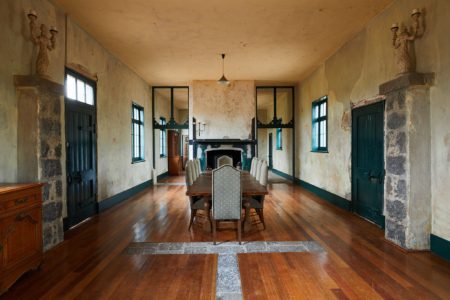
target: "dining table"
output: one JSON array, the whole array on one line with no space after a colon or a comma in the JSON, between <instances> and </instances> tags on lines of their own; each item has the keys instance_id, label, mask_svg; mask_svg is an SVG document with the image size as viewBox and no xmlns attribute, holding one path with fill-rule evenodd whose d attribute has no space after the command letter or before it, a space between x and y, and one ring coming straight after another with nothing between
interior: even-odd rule
<instances>
[{"instance_id":1,"label":"dining table","mask_svg":"<svg viewBox=\"0 0 450 300\"><path fill-rule=\"evenodd\" d=\"M257 196L264 196L269 194L267 187L261 184L247 171L241 171L242 204L245 210L245 215L243 225L245 233L250 230L252 225L250 215L250 203L249 198ZM193 184L187 187L186 195L192 197L198 196L199 197L205 197L211 199L212 195L212 172L208 170L201 174L199 176L193 183ZM204 205L208 205L205 208L208 212L211 205L210 201L206 201ZM205 224L205 229L211 226ZM211 222L211 221L208 217L208 221Z\"/></svg>"}]
</instances>

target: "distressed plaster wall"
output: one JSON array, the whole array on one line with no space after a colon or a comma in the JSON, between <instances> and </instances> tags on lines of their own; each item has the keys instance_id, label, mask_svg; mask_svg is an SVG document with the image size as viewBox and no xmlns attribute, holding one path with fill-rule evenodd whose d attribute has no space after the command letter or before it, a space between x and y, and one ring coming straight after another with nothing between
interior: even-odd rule
<instances>
[{"instance_id":1,"label":"distressed plaster wall","mask_svg":"<svg viewBox=\"0 0 450 300\"><path fill-rule=\"evenodd\" d=\"M168 123L170 119L170 90L163 89L161 94L157 89L155 92L155 111L154 115L157 122L160 122L160 118L164 117ZM157 129L155 131L155 164L156 162L155 168L158 175L168 172L168 161L167 157L160 156L160 137L161 131ZM167 150L168 144L168 134L166 129L166 144L165 146ZM176 115L176 110L174 110L174 115Z\"/></svg>"},{"instance_id":2,"label":"distressed plaster wall","mask_svg":"<svg viewBox=\"0 0 450 300\"><path fill-rule=\"evenodd\" d=\"M232 139L247 139L251 138L251 130L252 120L255 116L255 85L254 81L232 81L229 86L221 86L215 81L198 80L193 82L192 87L193 100L192 111L192 115L197 121L206 122L206 130L197 138L206 139L220 139L226 137Z\"/></svg>"},{"instance_id":3,"label":"distressed plaster wall","mask_svg":"<svg viewBox=\"0 0 450 300\"><path fill-rule=\"evenodd\" d=\"M80 65L98 78L97 85L97 134L98 156L98 200L101 201L118 193L151 179L151 114L151 91L145 81L107 51L78 25L69 19L68 23L67 44L67 65ZM131 164L131 106L134 101L144 108L145 162Z\"/></svg>"},{"instance_id":4,"label":"distressed plaster wall","mask_svg":"<svg viewBox=\"0 0 450 300\"><path fill-rule=\"evenodd\" d=\"M379 85L394 78L396 71L389 27L394 22L410 23L409 14L412 9L417 7L425 10L426 33L421 39L416 41L417 71L422 73L435 72L436 76L435 85L430 89L431 149L432 225L432 233L450 241L450 200L450 127L447 120L450 112L450 102L448 98L450 90L450 38L447 31L450 26L450 0L397 0L369 23L367 27L342 47L299 85L297 112L297 139L299 148L297 152L297 176L301 179L347 199L351 199L350 169L351 137L348 114L350 110L350 103L377 96ZM311 153L311 102L324 95L329 95L329 153ZM420 140L410 141L420 143Z\"/></svg>"},{"instance_id":5,"label":"distressed plaster wall","mask_svg":"<svg viewBox=\"0 0 450 300\"><path fill-rule=\"evenodd\" d=\"M97 75L97 129L98 163L98 202L150 179L151 179L151 94L145 81L107 51L87 33L69 18L67 25L67 61L65 61L66 54L65 41L65 20L64 13L45 0L7 0L0 3L0 38L4 42L0 48L0 55L2 62L0 69L0 154L0 182L14 182L18 180L17 131L18 126L17 97L12 75L27 75L33 72L35 50L29 38L28 20L26 14L31 8L37 11L39 24L55 25L59 30L56 49L49 53L50 62L48 74L53 81L60 84L64 83L64 65L80 66L80 70ZM141 104L145 110L145 163L131 164L131 102ZM66 216L66 204L65 181L63 179L63 206L58 213ZM64 119L62 119L62 144L64 144ZM65 147L62 151L62 161L65 161ZM65 178L65 166L62 166L62 178ZM64 118L63 104L61 110L61 117Z\"/></svg>"},{"instance_id":6,"label":"distressed plaster wall","mask_svg":"<svg viewBox=\"0 0 450 300\"><path fill-rule=\"evenodd\" d=\"M13 182L17 180L17 102L16 91L13 82L13 75L18 74L26 75L31 73L34 69L34 65L31 60L36 56L32 42L28 39L30 38L28 20L26 14L31 8L35 9L39 17L37 22L53 25L60 29L64 28L64 21L62 13L56 9L46 0L4 0L0 2L0 39L2 42L0 49L1 62L0 67L0 151L0 182ZM47 72L53 80L59 83L63 83L64 69L60 67L64 64L64 57L61 45L63 45L64 35L57 35L57 49L50 53L51 63Z\"/></svg>"}]
</instances>

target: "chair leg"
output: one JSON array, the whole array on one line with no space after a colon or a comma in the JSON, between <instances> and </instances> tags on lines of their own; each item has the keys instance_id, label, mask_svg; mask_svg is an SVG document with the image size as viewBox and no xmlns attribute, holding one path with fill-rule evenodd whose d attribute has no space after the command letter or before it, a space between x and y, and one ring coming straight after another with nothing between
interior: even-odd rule
<instances>
[{"instance_id":1,"label":"chair leg","mask_svg":"<svg viewBox=\"0 0 450 300\"><path fill-rule=\"evenodd\" d=\"M214 219L212 222L213 239L213 244L216 245L216 222Z\"/></svg>"},{"instance_id":2,"label":"chair leg","mask_svg":"<svg viewBox=\"0 0 450 300\"><path fill-rule=\"evenodd\" d=\"M237 231L238 229L238 239L240 246L241 244L241 219L239 219L238 222Z\"/></svg>"},{"instance_id":3,"label":"chair leg","mask_svg":"<svg viewBox=\"0 0 450 300\"><path fill-rule=\"evenodd\" d=\"M196 215L197 210L195 209L191 209L191 213L190 222L189 226L188 231L191 229L194 219Z\"/></svg>"}]
</instances>

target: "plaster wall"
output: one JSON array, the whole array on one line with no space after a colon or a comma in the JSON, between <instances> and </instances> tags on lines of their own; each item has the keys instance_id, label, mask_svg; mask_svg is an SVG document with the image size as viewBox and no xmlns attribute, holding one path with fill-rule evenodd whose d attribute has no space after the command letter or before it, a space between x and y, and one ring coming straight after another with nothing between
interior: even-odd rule
<instances>
[{"instance_id":1,"label":"plaster wall","mask_svg":"<svg viewBox=\"0 0 450 300\"><path fill-rule=\"evenodd\" d=\"M56 43L56 49L49 53L50 63L47 75L54 81L64 85L64 67L68 66L97 76L97 135L98 157L98 200L100 201L152 178L151 177L151 108L150 103L151 95L147 83L106 50L87 33L69 18L67 24L67 50L65 46L65 14L46 0L0 0L0 38L4 42L0 48L0 55L2 62L0 69L0 154L0 182L13 182L18 180L17 159L17 97L12 76L16 74L26 75L34 72L35 49L30 40L28 21L26 14L30 9L36 10L38 17L38 24L43 23L56 26L59 30ZM145 163L131 164L131 102L135 102L144 107L145 123ZM64 127L62 129L64 141ZM66 195L64 191L64 204Z\"/></svg>"},{"instance_id":2,"label":"plaster wall","mask_svg":"<svg viewBox=\"0 0 450 300\"><path fill-rule=\"evenodd\" d=\"M207 139L220 139L224 138L235 139L247 139L251 138L251 130L252 120L255 116L255 85L254 81L232 81L229 86L221 86L215 81L198 80L193 82L192 87L193 100L191 114L198 121L206 123L206 129L196 138Z\"/></svg>"},{"instance_id":3,"label":"plaster wall","mask_svg":"<svg viewBox=\"0 0 450 300\"><path fill-rule=\"evenodd\" d=\"M435 84L430 90L430 112L425 111L421 113L430 114L431 153L430 164L432 199L432 233L450 241L450 200L450 127L447 120L450 112L450 102L448 98L450 91L450 38L447 31L450 26L450 2L446 0L397 0L368 24L364 30L359 33L336 52L299 85L298 103L296 107L297 121L296 129L298 145L297 158L297 177L307 182L350 200L351 196L350 168L351 156L350 104L377 96L379 85L394 78L397 73L391 41L390 24L397 22L410 24L410 11L417 7L424 10L426 27L424 36L415 42L417 61L417 71L422 73L435 72L436 76ZM328 105L329 153L311 153L311 102L324 95L328 95ZM417 144L409 147L420 146L420 138L410 141Z\"/></svg>"},{"instance_id":4,"label":"plaster wall","mask_svg":"<svg viewBox=\"0 0 450 300\"><path fill-rule=\"evenodd\" d=\"M35 9L38 15L38 24L42 23L55 26L60 29L64 28L64 21L62 13L60 12L46 0L4 0L0 2L0 39L2 43L0 50L1 63L0 70L0 182L13 182L17 180L18 173L17 166L17 101L16 90L13 83L13 75L17 74L26 75L34 71L34 59L37 54L30 39L29 27L27 13L31 8ZM51 63L48 70L48 74L57 82L62 83L64 75L64 69L60 67L64 64L64 53L61 49L64 39L63 35L57 35L57 48L50 53Z\"/></svg>"}]
</instances>

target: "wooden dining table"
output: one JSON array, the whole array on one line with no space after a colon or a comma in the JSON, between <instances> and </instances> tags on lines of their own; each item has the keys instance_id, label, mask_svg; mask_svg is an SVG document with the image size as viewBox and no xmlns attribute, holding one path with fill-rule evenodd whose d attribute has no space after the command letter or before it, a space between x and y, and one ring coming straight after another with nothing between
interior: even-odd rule
<instances>
[{"instance_id":1,"label":"wooden dining table","mask_svg":"<svg viewBox=\"0 0 450 300\"><path fill-rule=\"evenodd\" d=\"M245 232L249 231L251 229L250 208L248 199L253 196L263 196L269 194L266 186L261 185L249 172L245 171L241 171L241 179L242 199L242 203L245 209L245 216L243 224ZM196 179L192 185L187 187L186 195L191 197L196 196L211 198L212 196L212 172L208 172L203 173ZM205 204L206 205L205 210L208 211L211 205L210 201L206 201ZM208 228L207 224L204 228Z\"/></svg>"}]
</instances>

